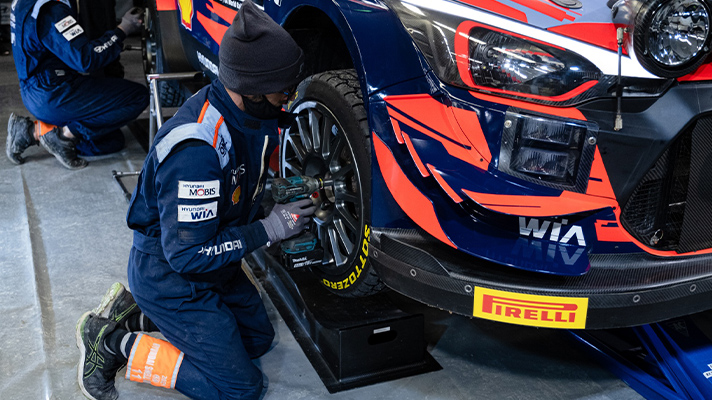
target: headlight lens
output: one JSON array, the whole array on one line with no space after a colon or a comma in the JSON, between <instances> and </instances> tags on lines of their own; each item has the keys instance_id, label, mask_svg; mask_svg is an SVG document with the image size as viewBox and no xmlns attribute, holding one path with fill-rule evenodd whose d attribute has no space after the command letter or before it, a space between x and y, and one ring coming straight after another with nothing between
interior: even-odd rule
<instances>
[{"instance_id":1,"label":"headlight lens","mask_svg":"<svg viewBox=\"0 0 712 400\"><path fill-rule=\"evenodd\" d=\"M475 86L484 87L548 97L560 96L575 90L588 81L597 81L601 75L593 64L582 58L560 49L540 43L530 42L520 38L482 28L475 28L466 33L469 37L470 70Z\"/></svg>"},{"instance_id":2,"label":"headlight lens","mask_svg":"<svg viewBox=\"0 0 712 400\"><path fill-rule=\"evenodd\" d=\"M652 19L650 31L649 46L651 53L656 60L662 64L670 66L675 66L683 64L696 57L699 52L703 50L709 31L709 15L707 10L700 2L685 0L674 0L661 6L659 10Z\"/></svg>"},{"instance_id":3,"label":"headlight lens","mask_svg":"<svg viewBox=\"0 0 712 400\"><path fill-rule=\"evenodd\" d=\"M649 3L641 9L636 19L635 36L635 49L641 63L647 69L654 74L665 77L678 77L694 71L704 60L709 50L710 22L710 14L707 5L701 0L661 0Z\"/></svg>"},{"instance_id":4,"label":"headlight lens","mask_svg":"<svg viewBox=\"0 0 712 400\"><path fill-rule=\"evenodd\" d=\"M535 101L556 103L569 102L597 84L602 74L594 64L577 54L533 39L512 35L489 26L466 20L459 16L415 6L404 0L388 0L389 5L398 15L404 26L437 76L442 82L472 90L477 90Z\"/></svg>"}]
</instances>

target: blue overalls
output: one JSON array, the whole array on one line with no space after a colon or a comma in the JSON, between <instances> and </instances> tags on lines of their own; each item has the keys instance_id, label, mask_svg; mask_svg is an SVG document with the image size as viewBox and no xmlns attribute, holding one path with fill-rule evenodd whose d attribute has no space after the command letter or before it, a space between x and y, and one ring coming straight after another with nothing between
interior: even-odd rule
<instances>
[{"instance_id":1,"label":"blue overalls","mask_svg":"<svg viewBox=\"0 0 712 400\"><path fill-rule=\"evenodd\" d=\"M135 118L147 107L149 97L147 88L140 84L117 78L95 78L80 74L102 68L120 55L125 34L118 28L107 32L98 39L90 41L76 20L76 15L68 0L16 0L12 3L11 24L11 34L14 59L20 83L21 93L24 105L36 118L49 124L68 127L80 140L76 147L79 155L98 155L117 151L123 147L124 140L119 128Z\"/></svg>"},{"instance_id":2,"label":"blue overalls","mask_svg":"<svg viewBox=\"0 0 712 400\"><path fill-rule=\"evenodd\" d=\"M258 398L262 389L262 372L250 361L268 350L275 334L259 294L240 267L244 255L268 243L267 235L260 221L253 222L262 200L269 157L279 143L277 121L265 121L252 118L237 108L219 81L215 81L190 98L159 131L145 162L129 207L127 222L135 234L128 267L129 284L133 295L142 311L158 326L162 334L185 355L177 377L176 389L190 397L199 399Z\"/></svg>"}]
</instances>

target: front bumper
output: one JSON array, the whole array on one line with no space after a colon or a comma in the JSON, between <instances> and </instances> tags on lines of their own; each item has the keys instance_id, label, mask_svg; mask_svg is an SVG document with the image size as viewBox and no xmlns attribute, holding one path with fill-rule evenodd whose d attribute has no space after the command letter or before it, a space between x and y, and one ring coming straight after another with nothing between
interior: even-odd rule
<instances>
[{"instance_id":1,"label":"front bumper","mask_svg":"<svg viewBox=\"0 0 712 400\"><path fill-rule=\"evenodd\" d=\"M642 325L712 309L712 255L666 258L643 253L631 254L589 255L591 268L585 275L573 277L548 275L524 271L486 261L460 252L419 231L395 229L374 229L371 244L371 261L382 280L392 289L429 305L467 316L475 316L510 323L542 327L600 329Z\"/></svg>"}]
</instances>

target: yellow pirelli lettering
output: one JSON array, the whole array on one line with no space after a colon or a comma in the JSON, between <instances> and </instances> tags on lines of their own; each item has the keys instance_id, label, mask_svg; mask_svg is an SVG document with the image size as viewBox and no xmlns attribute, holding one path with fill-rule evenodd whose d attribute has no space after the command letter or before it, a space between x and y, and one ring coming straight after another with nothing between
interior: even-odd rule
<instances>
[{"instance_id":1,"label":"yellow pirelli lettering","mask_svg":"<svg viewBox=\"0 0 712 400\"><path fill-rule=\"evenodd\" d=\"M588 306L588 298L544 296L515 293L479 287L475 287L473 314L476 317L507 323L539 327L570 329L585 329Z\"/></svg>"}]
</instances>

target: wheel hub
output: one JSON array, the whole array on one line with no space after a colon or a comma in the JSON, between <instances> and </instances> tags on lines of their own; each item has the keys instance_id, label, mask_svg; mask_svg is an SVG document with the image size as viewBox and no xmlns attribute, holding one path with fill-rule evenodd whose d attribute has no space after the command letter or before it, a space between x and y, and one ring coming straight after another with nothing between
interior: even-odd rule
<instances>
[{"instance_id":1,"label":"wheel hub","mask_svg":"<svg viewBox=\"0 0 712 400\"><path fill-rule=\"evenodd\" d=\"M334 184L329 184L317 192L311 197L317 208L314 215L317 224L321 225L331 221L333 213L333 206L336 199L334 192ZM322 179L326 181L331 179L331 175L324 159L315 153L307 155L302 173L304 175Z\"/></svg>"},{"instance_id":2,"label":"wheel hub","mask_svg":"<svg viewBox=\"0 0 712 400\"><path fill-rule=\"evenodd\" d=\"M280 154L280 171L282 176L305 175L333 182L317 192L312 198L317 208L314 215L315 231L325 251L325 267L345 268L355 252L362 228L361 215L362 209L360 191L357 184L359 171L355 166L353 152L340 124L329 109L319 102L307 101L297 105L292 111L297 115L296 125L284 132Z\"/></svg>"}]
</instances>

